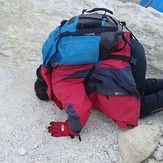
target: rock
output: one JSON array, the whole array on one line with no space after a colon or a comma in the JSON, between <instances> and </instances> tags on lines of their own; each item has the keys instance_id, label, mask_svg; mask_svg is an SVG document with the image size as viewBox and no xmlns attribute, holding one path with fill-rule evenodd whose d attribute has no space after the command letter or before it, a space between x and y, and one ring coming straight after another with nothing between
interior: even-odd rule
<instances>
[{"instance_id":1,"label":"rock","mask_svg":"<svg viewBox=\"0 0 163 163\"><path fill-rule=\"evenodd\" d=\"M4 161L6 157L4 153L0 152L0 162L3 162Z\"/></svg>"},{"instance_id":2,"label":"rock","mask_svg":"<svg viewBox=\"0 0 163 163\"><path fill-rule=\"evenodd\" d=\"M155 159L153 158L149 158L151 159L148 159L140 163L156 163Z\"/></svg>"},{"instance_id":3,"label":"rock","mask_svg":"<svg viewBox=\"0 0 163 163\"><path fill-rule=\"evenodd\" d=\"M148 125L152 125L153 123L153 121L149 120L149 122L148 120L146 124Z\"/></svg>"},{"instance_id":4,"label":"rock","mask_svg":"<svg viewBox=\"0 0 163 163\"><path fill-rule=\"evenodd\" d=\"M139 125L138 127L119 133L118 139L119 147L121 154L126 163L139 163L146 159L152 154L156 147L158 143L161 136L161 134L158 128L147 125Z\"/></svg>"},{"instance_id":5,"label":"rock","mask_svg":"<svg viewBox=\"0 0 163 163\"><path fill-rule=\"evenodd\" d=\"M163 146L163 138L161 138L161 140L159 142L160 145Z\"/></svg>"},{"instance_id":6,"label":"rock","mask_svg":"<svg viewBox=\"0 0 163 163\"><path fill-rule=\"evenodd\" d=\"M160 146L158 149L159 151L163 153L163 146Z\"/></svg>"},{"instance_id":7,"label":"rock","mask_svg":"<svg viewBox=\"0 0 163 163\"><path fill-rule=\"evenodd\" d=\"M160 146L159 143L155 149L156 152L159 148Z\"/></svg>"},{"instance_id":8,"label":"rock","mask_svg":"<svg viewBox=\"0 0 163 163\"><path fill-rule=\"evenodd\" d=\"M160 130L163 136L163 128L160 128Z\"/></svg>"},{"instance_id":9,"label":"rock","mask_svg":"<svg viewBox=\"0 0 163 163\"><path fill-rule=\"evenodd\" d=\"M150 159L146 162L149 163L156 163L156 162L154 159Z\"/></svg>"},{"instance_id":10,"label":"rock","mask_svg":"<svg viewBox=\"0 0 163 163\"><path fill-rule=\"evenodd\" d=\"M38 148L38 145L35 144L33 147L34 149Z\"/></svg>"},{"instance_id":11,"label":"rock","mask_svg":"<svg viewBox=\"0 0 163 163\"><path fill-rule=\"evenodd\" d=\"M133 3L121 3L115 0L84 0L68 1L48 0L0 0L0 18L1 22L0 29L0 87L1 85L0 93L1 113L0 117L5 116L7 119L3 121L0 120L1 127L0 136L1 141L0 146L0 151L7 153L5 154L0 154L0 162L11 163L38 163L38 161L47 163L70 162L75 158L74 162L112 162L108 159L107 161L105 156L101 155L101 148L105 147L105 144L113 144L117 139L117 128L111 120L100 114L93 114L86 127L83 131L82 142L72 140L69 138L53 138L46 132L42 132L42 124L37 123L38 118L42 119L43 124L48 124L52 120L62 120L68 116L63 111L55 110L56 105L53 106L52 102L45 103L37 99L33 90L33 85L36 78L35 71L41 62L42 64L41 49L43 44L52 30L64 19L69 19L73 16L80 14L83 8L90 9L97 7L105 7L112 10L113 8L114 16L121 21L126 21L128 27L144 46L148 63L148 77L163 77L163 14L153 10L147 9ZM25 147L28 153L22 156L18 154L18 148ZM160 115L155 117L153 123L158 124L162 121L162 116ZM97 143L101 136L100 131L107 136ZM117 163L122 163L120 155L118 159ZM118 148L112 148L116 155ZM107 5L111 2L115 6L111 7ZM76 159L71 153L75 150ZM102 124L107 121L107 128ZM37 149L32 148L36 143ZM16 153L12 152L16 148ZM150 118L154 119L153 114ZM22 107L23 103L27 105ZM50 161L46 158L50 157ZM88 147L87 142L89 143L89 149ZM46 156L42 155L45 152ZM70 161L65 159L70 158ZM93 120L95 119L95 124ZM100 132L98 130L99 126Z\"/></svg>"},{"instance_id":12,"label":"rock","mask_svg":"<svg viewBox=\"0 0 163 163\"><path fill-rule=\"evenodd\" d=\"M18 154L22 156L26 154L27 154L27 150L24 148L19 148L18 150Z\"/></svg>"},{"instance_id":13,"label":"rock","mask_svg":"<svg viewBox=\"0 0 163 163\"><path fill-rule=\"evenodd\" d=\"M110 148L109 149L107 152L109 157L111 161L116 162L117 162L117 157L114 151Z\"/></svg>"},{"instance_id":14,"label":"rock","mask_svg":"<svg viewBox=\"0 0 163 163\"><path fill-rule=\"evenodd\" d=\"M163 160L163 154L159 149L158 151L156 151L153 153L153 157L158 161L159 161Z\"/></svg>"}]
</instances>

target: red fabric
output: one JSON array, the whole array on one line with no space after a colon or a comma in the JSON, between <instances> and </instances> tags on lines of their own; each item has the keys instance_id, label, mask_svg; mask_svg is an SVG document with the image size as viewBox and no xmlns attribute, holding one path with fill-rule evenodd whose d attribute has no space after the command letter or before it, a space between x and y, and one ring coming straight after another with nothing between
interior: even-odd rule
<instances>
[{"instance_id":1,"label":"red fabric","mask_svg":"<svg viewBox=\"0 0 163 163\"><path fill-rule=\"evenodd\" d=\"M78 134L78 133L72 131L69 126L68 121L64 122L51 122L49 127L48 128L48 132L52 134L51 135L55 137L66 136L74 136Z\"/></svg>"},{"instance_id":2,"label":"red fabric","mask_svg":"<svg viewBox=\"0 0 163 163\"><path fill-rule=\"evenodd\" d=\"M118 69L127 67L127 66L130 64L122 60L112 59L108 60L101 61L103 62L97 67L99 68L108 67ZM113 52L113 54L119 55L130 56L130 47L127 43L126 46L122 51L118 52ZM124 39L121 39L119 44L117 48L118 49L122 48L123 46L124 48L125 42L122 40ZM126 32L125 35L125 36L129 43L130 43L130 32Z\"/></svg>"},{"instance_id":3,"label":"red fabric","mask_svg":"<svg viewBox=\"0 0 163 163\"><path fill-rule=\"evenodd\" d=\"M114 120L120 128L132 128L137 126L140 113L140 101L133 96L104 96L94 92L88 96L93 105L92 107L102 112L108 117ZM127 126L127 124L133 124L133 126Z\"/></svg>"},{"instance_id":4,"label":"red fabric","mask_svg":"<svg viewBox=\"0 0 163 163\"><path fill-rule=\"evenodd\" d=\"M65 80L65 81L63 80L55 84L52 84L52 88L55 93L55 94L59 101L61 101L64 109L66 111L69 105L71 105L76 113L79 118L80 116L80 122L83 127L84 127L91 113L90 112L91 107L92 109L92 104L89 99L85 91L84 85L82 81L84 80L79 78L77 79L73 79ZM52 81L54 80L53 78Z\"/></svg>"},{"instance_id":5,"label":"red fabric","mask_svg":"<svg viewBox=\"0 0 163 163\"><path fill-rule=\"evenodd\" d=\"M82 84L83 79L74 79L66 81L62 80L61 80L58 82L56 82L58 77L60 78L64 72L64 70L62 74L61 71L57 76L57 71L58 67L51 72L47 68L42 65L41 67L41 71L42 75L48 86L48 88L47 93L50 99L54 101L54 102L60 109L64 108L65 112L67 108L70 103L75 110L77 115L79 115L81 124L84 127L90 115L90 110L92 107L92 105L87 96L85 90L83 83ZM52 75L52 80L51 78Z\"/></svg>"},{"instance_id":6,"label":"red fabric","mask_svg":"<svg viewBox=\"0 0 163 163\"><path fill-rule=\"evenodd\" d=\"M50 100L53 100L56 105L61 109L63 109L62 103L58 100L52 90L51 79L51 71L47 68L42 65L41 66L41 73L43 78L48 86L47 93Z\"/></svg>"},{"instance_id":7,"label":"red fabric","mask_svg":"<svg viewBox=\"0 0 163 163\"><path fill-rule=\"evenodd\" d=\"M54 101L60 108L64 108L65 112L70 104L80 119L81 126L84 127L90 115L90 109L93 108L97 109L104 113L108 117L114 120L120 128L131 128L137 126L139 117L140 109L140 101L136 97L130 96L106 96L94 93L88 96L85 91L83 83L83 78L68 79L64 80L62 79L73 73L83 70L89 69L92 67L92 64L87 65L77 66L65 66L67 65L58 66L52 70L50 77L50 72L44 67L42 68L43 76L45 80L48 84L48 94L51 99L54 95ZM106 60L101 62L97 68L104 68L102 67L111 68L115 68L119 69L128 66L129 63L119 60L112 59L110 60ZM114 53L117 55L121 55L130 56L130 48L127 44L125 48L121 52ZM128 41L130 41L129 36L130 38L130 33L126 33L126 37ZM125 42L121 41L118 49L123 47L124 43ZM127 126L127 124L132 124L135 126ZM53 91L53 96L52 94Z\"/></svg>"},{"instance_id":8,"label":"red fabric","mask_svg":"<svg viewBox=\"0 0 163 163\"><path fill-rule=\"evenodd\" d=\"M50 70L45 67L42 65L41 66L41 73L43 78L48 86L47 93L50 100L52 100L52 94L51 81L51 74Z\"/></svg>"}]
</instances>

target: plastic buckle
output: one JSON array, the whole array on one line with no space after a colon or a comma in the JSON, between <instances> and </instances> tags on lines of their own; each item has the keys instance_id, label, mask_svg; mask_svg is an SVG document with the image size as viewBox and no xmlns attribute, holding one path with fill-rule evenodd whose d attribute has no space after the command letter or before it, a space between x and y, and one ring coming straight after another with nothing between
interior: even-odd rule
<instances>
[{"instance_id":1,"label":"plastic buckle","mask_svg":"<svg viewBox=\"0 0 163 163\"><path fill-rule=\"evenodd\" d=\"M59 64L59 62L54 62L52 65L53 68L56 68Z\"/></svg>"},{"instance_id":2,"label":"plastic buckle","mask_svg":"<svg viewBox=\"0 0 163 163\"><path fill-rule=\"evenodd\" d=\"M82 16L87 10L87 9L83 9L82 12Z\"/></svg>"},{"instance_id":3,"label":"plastic buckle","mask_svg":"<svg viewBox=\"0 0 163 163\"><path fill-rule=\"evenodd\" d=\"M131 64L136 65L137 61L138 60L132 57L131 60Z\"/></svg>"}]
</instances>

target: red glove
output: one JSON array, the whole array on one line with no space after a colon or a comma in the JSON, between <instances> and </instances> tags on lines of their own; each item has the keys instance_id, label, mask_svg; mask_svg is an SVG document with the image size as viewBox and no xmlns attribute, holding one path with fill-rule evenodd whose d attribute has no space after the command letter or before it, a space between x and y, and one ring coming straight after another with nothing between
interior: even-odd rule
<instances>
[{"instance_id":1,"label":"red glove","mask_svg":"<svg viewBox=\"0 0 163 163\"><path fill-rule=\"evenodd\" d=\"M56 137L65 136L70 136L72 137L79 134L79 132L76 132L78 133L72 131L69 126L68 121L64 122L51 122L49 127L48 128L48 132L52 134L50 135Z\"/></svg>"}]
</instances>

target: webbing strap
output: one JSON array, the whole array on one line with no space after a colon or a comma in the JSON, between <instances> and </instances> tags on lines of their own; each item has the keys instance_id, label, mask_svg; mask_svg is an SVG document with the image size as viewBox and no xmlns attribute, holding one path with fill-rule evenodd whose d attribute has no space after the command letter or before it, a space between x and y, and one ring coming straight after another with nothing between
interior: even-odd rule
<instances>
[{"instance_id":1,"label":"webbing strap","mask_svg":"<svg viewBox=\"0 0 163 163\"><path fill-rule=\"evenodd\" d=\"M94 71L95 71L96 67L94 64L88 73L86 77L85 77L83 82L85 86L86 86L90 78Z\"/></svg>"},{"instance_id":2,"label":"webbing strap","mask_svg":"<svg viewBox=\"0 0 163 163\"><path fill-rule=\"evenodd\" d=\"M107 27L103 26L99 28L89 29L84 29L79 31L71 32L67 31L59 34L58 38L61 38L65 36L78 36L87 35L91 35L92 34L93 35L97 33L109 32L113 32L118 30L118 27Z\"/></svg>"},{"instance_id":3,"label":"webbing strap","mask_svg":"<svg viewBox=\"0 0 163 163\"><path fill-rule=\"evenodd\" d=\"M108 56L108 59L113 59L122 60L128 63L131 63L132 57L121 55L114 55L116 54Z\"/></svg>"},{"instance_id":4,"label":"webbing strap","mask_svg":"<svg viewBox=\"0 0 163 163\"><path fill-rule=\"evenodd\" d=\"M111 54L113 55L109 55L107 59L114 59L121 60L128 63L136 65L136 61L138 61L132 57L121 55L117 55L113 54L115 55ZM85 86L86 86L86 85L90 79L91 76L95 70L97 66L97 65L94 64L88 73L83 82Z\"/></svg>"}]
</instances>

